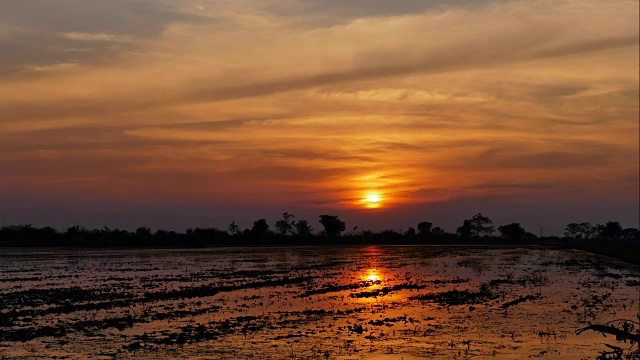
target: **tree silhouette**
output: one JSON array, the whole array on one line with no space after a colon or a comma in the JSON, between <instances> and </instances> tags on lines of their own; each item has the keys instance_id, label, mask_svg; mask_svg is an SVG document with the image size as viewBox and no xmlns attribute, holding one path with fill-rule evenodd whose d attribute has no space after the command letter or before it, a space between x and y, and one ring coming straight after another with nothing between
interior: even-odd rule
<instances>
[{"instance_id":1,"label":"tree silhouette","mask_svg":"<svg viewBox=\"0 0 640 360\"><path fill-rule=\"evenodd\" d=\"M584 222L582 223L572 223L568 224L565 228L565 237L576 239L583 238L588 239L592 237L597 231L597 227L592 226L590 222Z\"/></svg>"},{"instance_id":2,"label":"tree silhouette","mask_svg":"<svg viewBox=\"0 0 640 360\"><path fill-rule=\"evenodd\" d=\"M277 227L279 232L288 236L273 236L265 219L256 220L252 227L241 231L235 221L229 225L228 231L220 230L216 228L202 228L188 229L183 233L159 229L153 232L148 227L141 227L131 231L107 228L91 229L75 226L60 232L51 227L38 228L28 225L0 226L0 247L58 247L62 246L75 247L191 247L214 246L253 246L264 243L269 244L295 245L300 244L417 244L422 239L414 228L410 228L405 232L389 230L378 232L354 228L349 234L345 234L346 224L336 216L324 215L320 216L320 222L325 229L317 237L306 219L294 220L291 214L285 212ZM633 255L640 243L634 244L630 242L640 241L640 230L632 228L621 229L621 224L612 220L603 225L592 226L589 222L567 224L565 235L570 238L591 238L597 241L573 243L579 248L614 248L614 253L635 263ZM464 239L491 234L493 228L491 220L477 213L474 217L465 220L457 232ZM505 238L527 241L535 239L536 235L524 231L518 222L499 226L500 234ZM429 223L423 222L420 227L423 233L430 229L428 237L437 241L454 240L454 236L437 227L431 227ZM557 236L548 236L540 240L551 243L560 240ZM598 241L607 241L606 246L599 246Z\"/></svg>"},{"instance_id":3,"label":"tree silhouette","mask_svg":"<svg viewBox=\"0 0 640 360\"><path fill-rule=\"evenodd\" d=\"M286 212L282 214L283 219L276 221L275 226L278 234L285 235L290 234L293 230L293 221L290 220L295 217L291 214L287 212Z\"/></svg>"},{"instance_id":4,"label":"tree silhouette","mask_svg":"<svg viewBox=\"0 0 640 360\"><path fill-rule=\"evenodd\" d=\"M582 237L580 224L576 223L570 223L566 225L565 230L565 234L564 232L565 237L570 238L576 239L577 238Z\"/></svg>"},{"instance_id":5,"label":"tree silhouette","mask_svg":"<svg viewBox=\"0 0 640 360\"><path fill-rule=\"evenodd\" d=\"M264 218L255 221L251 230L251 232L257 235L263 235L267 233L269 229L269 226L266 220Z\"/></svg>"},{"instance_id":6,"label":"tree silhouette","mask_svg":"<svg viewBox=\"0 0 640 360\"><path fill-rule=\"evenodd\" d=\"M66 232L69 235L76 235L81 233L86 232L86 229L83 227L78 226L80 225L74 225L76 226L69 227ZM30 228L32 226L30 225L22 225L22 227L26 227Z\"/></svg>"},{"instance_id":7,"label":"tree silhouette","mask_svg":"<svg viewBox=\"0 0 640 360\"><path fill-rule=\"evenodd\" d=\"M419 223L417 228L419 233L422 235L425 235L430 233L432 229L433 224L430 222L425 221Z\"/></svg>"},{"instance_id":8,"label":"tree silhouette","mask_svg":"<svg viewBox=\"0 0 640 360\"><path fill-rule=\"evenodd\" d=\"M228 227L228 233L231 235L236 235L240 233L240 227L234 222L236 221L232 221L232 222Z\"/></svg>"},{"instance_id":9,"label":"tree silhouette","mask_svg":"<svg viewBox=\"0 0 640 360\"><path fill-rule=\"evenodd\" d=\"M309 225L307 220L303 219L294 222L295 232L296 235L301 236L308 236L312 234L313 230L313 228Z\"/></svg>"},{"instance_id":10,"label":"tree silhouette","mask_svg":"<svg viewBox=\"0 0 640 360\"><path fill-rule=\"evenodd\" d=\"M471 237L473 233L472 228L471 221L467 219L463 221L463 225L457 228L457 234L462 237L465 238Z\"/></svg>"},{"instance_id":11,"label":"tree silhouette","mask_svg":"<svg viewBox=\"0 0 640 360\"><path fill-rule=\"evenodd\" d=\"M442 228L438 227L434 227L431 231L432 234L435 235L440 236L445 234L445 232Z\"/></svg>"},{"instance_id":12,"label":"tree silhouette","mask_svg":"<svg viewBox=\"0 0 640 360\"><path fill-rule=\"evenodd\" d=\"M324 234L332 236L338 236L341 232L345 230L345 222L341 221L338 216L320 215L320 219L319 222L323 225L324 229Z\"/></svg>"},{"instance_id":13,"label":"tree silhouette","mask_svg":"<svg viewBox=\"0 0 640 360\"><path fill-rule=\"evenodd\" d=\"M146 227L138 227L135 232L136 236L141 237L150 237L152 233L150 228Z\"/></svg>"},{"instance_id":14,"label":"tree silhouette","mask_svg":"<svg viewBox=\"0 0 640 360\"><path fill-rule=\"evenodd\" d=\"M582 231L586 239L589 239L593 237L597 232L597 227L593 226L592 226L590 222L584 222L580 224L582 228Z\"/></svg>"},{"instance_id":15,"label":"tree silhouette","mask_svg":"<svg viewBox=\"0 0 640 360\"><path fill-rule=\"evenodd\" d=\"M623 230L622 231L620 235L620 239L625 240L636 240L636 241L640 240L640 230L635 228L627 228Z\"/></svg>"},{"instance_id":16,"label":"tree silhouette","mask_svg":"<svg viewBox=\"0 0 640 360\"><path fill-rule=\"evenodd\" d=\"M493 224L492 220L484 216L480 212L470 219L464 220L463 225L457 229L458 234L463 237L470 237L474 236L479 237L484 234L485 235L490 235L494 232L495 228L492 224Z\"/></svg>"},{"instance_id":17,"label":"tree silhouette","mask_svg":"<svg viewBox=\"0 0 640 360\"><path fill-rule=\"evenodd\" d=\"M504 225L500 226L498 229L502 236L503 237L508 239L519 240L524 237L526 233L525 229L521 227L520 223L510 223L512 224Z\"/></svg>"},{"instance_id":18,"label":"tree silhouette","mask_svg":"<svg viewBox=\"0 0 640 360\"><path fill-rule=\"evenodd\" d=\"M596 226L598 234L597 236L600 238L612 240L613 239L619 239L623 231L621 224L618 222L609 221L604 225L598 225Z\"/></svg>"}]
</instances>

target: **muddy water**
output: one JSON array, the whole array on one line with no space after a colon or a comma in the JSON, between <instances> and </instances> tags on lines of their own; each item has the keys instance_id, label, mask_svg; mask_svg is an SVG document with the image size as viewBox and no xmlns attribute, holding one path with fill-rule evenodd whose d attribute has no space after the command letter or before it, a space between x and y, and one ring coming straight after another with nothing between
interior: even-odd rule
<instances>
[{"instance_id":1,"label":"muddy water","mask_svg":"<svg viewBox=\"0 0 640 360\"><path fill-rule=\"evenodd\" d=\"M639 267L582 252L534 248L523 249L439 247L375 247L253 248L178 250L1 250L0 255L0 354L6 358L108 358L281 359L524 359L573 359L594 358L609 344L621 346L614 338L589 331L576 335L577 328L621 318L635 319L639 306Z\"/></svg>"}]
</instances>

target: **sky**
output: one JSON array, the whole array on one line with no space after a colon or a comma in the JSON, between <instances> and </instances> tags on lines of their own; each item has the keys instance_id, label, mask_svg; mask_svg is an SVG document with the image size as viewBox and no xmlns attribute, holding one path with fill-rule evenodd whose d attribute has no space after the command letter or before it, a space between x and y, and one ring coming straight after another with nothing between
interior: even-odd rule
<instances>
[{"instance_id":1,"label":"sky","mask_svg":"<svg viewBox=\"0 0 640 360\"><path fill-rule=\"evenodd\" d=\"M533 233L561 234L566 223L620 221L624 227L639 227L639 1L559 0L494 1L356 0L0 0L0 224L137 228L141 226L180 230L195 226L225 228L232 220L245 228L261 217L273 224L285 210L307 220L319 231L318 214L339 215L350 229L404 229L426 220L451 231L479 211L499 225L517 221Z\"/></svg>"}]
</instances>

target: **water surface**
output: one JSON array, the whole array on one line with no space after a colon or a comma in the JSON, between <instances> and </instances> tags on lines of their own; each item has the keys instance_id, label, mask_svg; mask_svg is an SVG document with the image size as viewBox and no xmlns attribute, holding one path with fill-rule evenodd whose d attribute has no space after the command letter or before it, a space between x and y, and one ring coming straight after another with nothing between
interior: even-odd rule
<instances>
[{"instance_id":1,"label":"water surface","mask_svg":"<svg viewBox=\"0 0 640 360\"><path fill-rule=\"evenodd\" d=\"M591 323L601 323L620 318L635 319L639 307L638 267L585 252L538 248L469 248L459 247L373 246L359 247L237 248L182 250L1 250L0 262L0 354L9 358L90 358L316 359L571 359L594 358L609 344L618 345L614 339L589 331L577 335L575 331Z\"/></svg>"}]
</instances>

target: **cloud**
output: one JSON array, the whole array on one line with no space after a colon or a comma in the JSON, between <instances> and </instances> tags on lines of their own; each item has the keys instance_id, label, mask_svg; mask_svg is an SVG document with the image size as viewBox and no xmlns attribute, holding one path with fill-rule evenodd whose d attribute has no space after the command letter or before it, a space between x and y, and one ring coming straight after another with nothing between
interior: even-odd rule
<instances>
[{"instance_id":1,"label":"cloud","mask_svg":"<svg viewBox=\"0 0 640 360\"><path fill-rule=\"evenodd\" d=\"M107 33L101 32L102 33L80 32L75 31L71 32L67 32L58 34L61 38L78 41L87 42L130 42L133 40L125 36L118 36L114 34Z\"/></svg>"},{"instance_id":2,"label":"cloud","mask_svg":"<svg viewBox=\"0 0 640 360\"><path fill-rule=\"evenodd\" d=\"M95 94L101 98L81 99L83 103L106 101L113 104L109 108L150 107L184 103L225 101L360 82L412 76L420 74L432 75L479 69L488 69L531 61L541 61L602 51L638 47L637 18L628 10L635 5L602 6L597 10L568 1L565 8L541 0L536 15L524 17L529 8L522 2L494 5L472 11L465 9L426 12L422 14L357 19L344 24L318 29L306 29L286 23L244 24L238 29L226 30L222 25L196 22L168 24L160 39L145 45L126 59L127 68L101 69L95 74L83 72L70 76L71 84L111 76L119 81L121 89L128 87L133 94L148 93L147 98L138 96L122 101L109 94ZM113 33L91 33L77 32L75 38L110 37ZM619 18L616 27L602 21L610 18ZM124 73L137 73L130 81L123 79ZM80 99L69 99L72 112ZM189 71L195 68L200 73L195 79ZM254 62L254 57L271 60L267 62ZM15 110L28 113L30 105ZM60 108L64 102L56 100L56 107ZM157 98L158 91L168 95ZM175 69L168 75L163 69ZM322 48L311 44L325 44ZM416 34L407 37L399 34Z\"/></svg>"},{"instance_id":3,"label":"cloud","mask_svg":"<svg viewBox=\"0 0 640 360\"><path fill-rule=\"evenodd\" d=\"M36 67L52 66L58 63L78 62L99 63L137 47L133 39L148 39L158 36L167 24L173 21L185 20L194 17L181 12L176 6L171 6L161 1L135 0L115 0L107 2L88 2L80 0L59 0L54 2L35 0L14 1L10 0L0 0L0 49L4 55L0 59L0 77L17 73ZM113 47L114 40L121 46Z\"/></svg>"},{"instance_id":4,"label":"cloud","mask_svg":"<svg viewBox=\"0 0 640 360\"><path fill-rule=\"evenodd\" d=\"M507 168L512 169L516 168L533 169L545 169L549 170L558 169L572 169L607 164L608 159L608 155L604 153L564 152L560 151L547 151L541 152L501 157L496 156L485 159L482 156L478 158L483 160L484 165L494 169L497 168Z\"/></svg>"}]
</instances>

